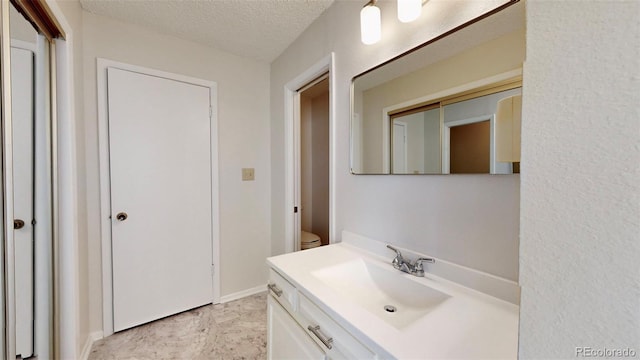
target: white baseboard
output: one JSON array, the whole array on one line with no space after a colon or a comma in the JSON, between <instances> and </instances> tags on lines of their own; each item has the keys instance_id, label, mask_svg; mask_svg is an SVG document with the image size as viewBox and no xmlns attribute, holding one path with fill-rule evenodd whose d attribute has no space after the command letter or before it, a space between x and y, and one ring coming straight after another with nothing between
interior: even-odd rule
<instances>
[{"instance_id":1,"label":"white baseboard","mask_svg":"<svg viewBox=\"0 0 640 360\"><path fill-rule=\"evenodd\" d=\"M98 332L93 332L88 335L79 358L81 360L87 360L90 354L93 343L103 338L103 332L101 331L96 331Z\"/></svg>"},{"instance_id":2,"label":"white baseboard","mask_svg":"<svg viewBox=\"0 0 640 360\"><path fill-rule=\"evenodd\" d=\"M220 303L224 303L239 299L245 297L256 294L261 292L266 291L266 284L264 284L256 287L244 290L238 292L223 296L220 297Z\"/></svg>"}]
</instances>

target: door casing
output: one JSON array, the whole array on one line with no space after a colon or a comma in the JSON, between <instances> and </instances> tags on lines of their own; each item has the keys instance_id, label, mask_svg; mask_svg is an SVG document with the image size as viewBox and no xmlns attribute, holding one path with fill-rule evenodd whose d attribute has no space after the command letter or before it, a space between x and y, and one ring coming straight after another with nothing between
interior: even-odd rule
<instances>
[{"instance_id":1,"label":"door casing","mask_svg":"<svg viewBox=\"0 0 640 360\"><path fill-rule=\"evenodd\" d=\"M332 52L286 84L284 88L285 150L285 172L284 189L285 193L284 210L284 221L285 253L300 250L301 211L294 213L294 207L300 208L300 188L299 165L300 153L299 112L299 89L328 72L329 84L329 243L337 242L335 220L336 215L335 206L335 185L336 145L335 86L334 53Z\"/></svg>"}]
</instances>

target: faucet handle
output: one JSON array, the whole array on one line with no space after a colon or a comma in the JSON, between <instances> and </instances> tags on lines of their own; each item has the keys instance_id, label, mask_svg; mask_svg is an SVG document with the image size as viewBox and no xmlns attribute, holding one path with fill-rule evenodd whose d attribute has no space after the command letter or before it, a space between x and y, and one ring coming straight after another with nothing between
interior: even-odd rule
<instances>
[{"instance_id":1,"label":"faucet handle","mask_svg":"<svg viewBox=\"0 0 640 360\"><path fill-rule=\"evenodd\" d=\"M402 255L400 251L394 247L390 245L387 245L386 247L392 250L397 254L395 255L399 258L402 258Z\"/></svg>"},{"instance_id":2,"label":"faucet handle","mask_svg":"<svg viewBox=\"0 0 640 360\"><path fill-rule=\"evenodd\" d=\"M422 267L422 263L424 262L431 263L435 263L435 260L432 258L425 258L421 257L421 258L416 259L415 263L416 267Z\"/></svg>"},{"instance_id":3,"label":"faucet handle","mask_svg":"<svg viewBox=\"0 0 640 360\"><path fill-rule=\"evenodd\" d=\"M396 257L393 259L392 264L396 269L400 269L400 268L404 262L403 256L402 255L400 251L394 247L390 245L387 245L387 249L388 248L396 252Z\"/></svg>"},{"instance_id":4,"label":"faucet handle","mask_svg":"<svg viewBox=\"0 0 640 360\"><path fill-rule=\"evenodd\" d=\"M423 262L431 263L435 263L435 260L432 258L425 258L421 257L416 260L414 264L414 268L417 273L420 273L423 274L418 276L423 276L424 273Z\"/></svg>"}]
</instances>

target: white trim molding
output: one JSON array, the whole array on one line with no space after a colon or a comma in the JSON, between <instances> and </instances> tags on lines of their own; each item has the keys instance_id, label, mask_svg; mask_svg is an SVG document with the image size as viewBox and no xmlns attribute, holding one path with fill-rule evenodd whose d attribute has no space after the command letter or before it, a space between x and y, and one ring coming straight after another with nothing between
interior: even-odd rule
<instances>
[{"instance_id":1,"label":"white trim molding","mask_svg":"<svg viewBox=\"0 0 640 360\"><path fill-rule=\"evenodd\" d=\"M2 161L0 174L3 196L3 200L0 205L2 217L2 223L0 227L2 234L2 245L0 245L2 257L2 282L3 288L1 301L4 306L0 309L3 322L0 331L3 336L0 340L4 358L14 359L16 355L15 271L15 260L13 255L15 251L15 246L13 226L13 165L11 80L11 43L9 31L9 11L11 4L7 1L3 1L0 5L0 39L0 55L2 59L0 65L1 109L2 115L0 148L2 152Z\"/></svg>"},{"instance_id":2,"label":"white trim molding","mask_svg":"<svg viewBox=\"0 0 640 360\"><path fill-rule=\"evenodd\" d=\"M293 210L295 206L301 206L295 202L299 197L299 190L295 183L297 178L296 173L298 166L295 152L299 151L295 142L299 135L295 135L297 130L295 124L297 118L296 113L298 90L325 73L329 73L329 155L329 243L337 241L337 235L335 230L336 216L335 206L336 150L336 122L335 103L336 90L334 53L332 52L296 77L284 85L285 151L285 180L284 184L285 194L284 208L285 242L285 253L300 250L299 237L293 229L300 228L299 219L300 212L294 214Z\"/></svg>"},{"instance_id":3,"label":"white trim molding","mask_svg":"<svg viewBox=\"0 0 640 360\"><path fill-rule=\"evenodd\" d=\"M79 348L77 338L80 331L79 318L79 277L77 205L77 176L76 131L75 126L77 115L75 109L76 102L82 100L76 98L74 83L76 65L74 61L75 35L70 25L56 1L45 0L53 15L65 34L65 40L57 39L50 49L53 73L51 75L56 81L56 86L52 91L52 134L54 235L54 253L59 254L54 259L54 295L58 305L54 310L54 327L59 331L54 331L55 354L51 353L54 358L77 358Z\"/></svg>"},{"instance_id":4,"label":"white trim molding","mask_svg":"<svg viewBox=\"0 0 640 360\"><path fill-rule=\"evenodd\" d=\"M267 284L262 285L258 286L230 294L220 297L220 303L225 303L240 299L249 296L263 292L267 291Z\"/></svg>"},{"instance_id":5,"label":"white trim molding","mask_svg":"<svg viewBox=\"0 0 640 360\"><path fill-rule=\"evenodd\" d=\"M81 352L79 358L81 360L88 360L89 356L91 352L92 346L95 342L103 338L104 338L103 333L102 331L99 331L95 332L89 333L84 344Z\"/></svg>"}]
</instances>

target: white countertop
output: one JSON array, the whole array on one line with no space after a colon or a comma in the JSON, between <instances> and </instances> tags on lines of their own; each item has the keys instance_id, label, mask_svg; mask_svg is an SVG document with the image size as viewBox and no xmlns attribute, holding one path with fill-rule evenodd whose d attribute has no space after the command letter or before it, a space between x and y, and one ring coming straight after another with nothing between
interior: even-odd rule
<instances>
[{"instance_id":1,"label":"white countertop","mask_svg":"<svg viewBox=\"0 0 640 360\"><path fill-rule=\"evenodd\" d=\"M350 244L341 243L268 258L267 263L347 330L360 338L383 358L414 359L517 359L519 306L513 304L427 273L424 278L417 277L397 271L397 275L421 283L450 296L420 319L402 328L394 327L336 291L312 274L328 267L360 259L364 259L377 265L391 267L392 256L385 262L375 255Z\"/></svg>"}]
</instances>

